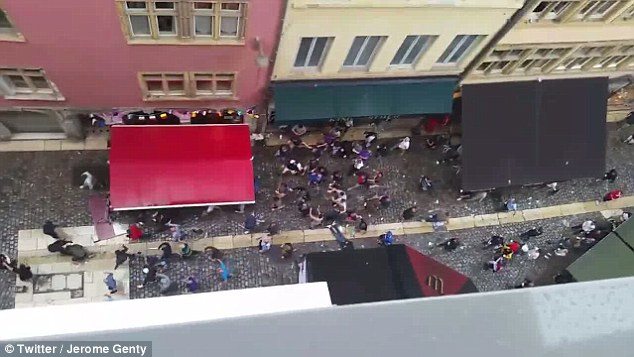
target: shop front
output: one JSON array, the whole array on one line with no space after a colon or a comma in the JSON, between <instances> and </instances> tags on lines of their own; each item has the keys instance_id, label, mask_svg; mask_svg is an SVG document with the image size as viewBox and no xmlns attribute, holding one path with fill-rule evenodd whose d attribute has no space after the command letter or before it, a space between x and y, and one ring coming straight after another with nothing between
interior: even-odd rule
<instances>
[{"instance_id":1,"label":"shop front","mask_svg":"<svg viewBox=\"0 0 634 357\"><path fill-rule=\"evenodd\" d=\"M66 138L62 122L59 115L52 110L25 110L0 110L0 140L24 140L47 139L62 139Z\"/></svg>"}]
</instances>

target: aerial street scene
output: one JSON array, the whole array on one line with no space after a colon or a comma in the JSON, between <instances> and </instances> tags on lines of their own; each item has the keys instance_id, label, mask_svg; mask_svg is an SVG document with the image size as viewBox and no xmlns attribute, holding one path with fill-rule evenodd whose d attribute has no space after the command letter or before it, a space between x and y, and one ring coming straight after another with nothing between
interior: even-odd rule
<instances>
[{"instance_id":1,"label":"aerial street scene","mask_svg":"<svg viewBox=\"0 0 634 357\"><path fill-rule=\"evenodd\" d=\"M225 0L0 0L0 321L0 355L207 356L219 352L227 356L420 355L443 356L509 354L516 356L631 356L629 341L634 332L634 137L634 0Z\"/></svg>"}]
</instances>

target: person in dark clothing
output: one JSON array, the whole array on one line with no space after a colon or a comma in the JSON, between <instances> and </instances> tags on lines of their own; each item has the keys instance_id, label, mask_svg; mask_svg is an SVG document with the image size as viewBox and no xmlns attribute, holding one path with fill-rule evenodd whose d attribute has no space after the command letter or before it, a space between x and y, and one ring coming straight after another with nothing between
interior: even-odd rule
<instances>
[{"instance_id":1,"label":"person in dark clothing","mask_svg":"<svg viewBox=\"0 0 634 357\"><path fill-rule=\"evenodd\" d=\"M65 245L72 243L71 241L63 240L59 239L61 240L56 240L56 241L50 244L49 244L47 248L49 252L62 252L64 248Z\"/></svg>"},{"instance_id":2,"label":"person in dark clothing","mask_svg":"<svg viewBox=\"0 0 634 357\"><path fill-rule=\"evenodd\" d=\"M306 217L309 215L310 209L309 205L304 201L302 201L298 203L298 209L302 217Z\"/></svg>"},{"instance_id":3,"label":"person in dark clothing","mask_svg":"<svg viewBox=\"0 0 634 357\"><path fill-rule=\"evenodd\" d=\"M534 285L534 283L530 280L528 279L524 279L524 281L518 285L517 285L513 288L522 288L533 287Z\"/></svg>"},{"instance_id":4,"label":"person in dark clothing","mask_svg":"<svg viewBox=\"0 0 634 357\"><path fill-rule=\"evenodd\" d=\"M59 235L57 234L55 230L58 226L54 224L53 225L53 221L47 220L43 226L43 233L50 236L55 239L60 239Z\"/></svg>"},{"instance_id":5,"label":"person in dark clothing","mask_svg":"<svg viewBox=\"0 0 634 357\"><path fill-rule=\"evenodd\" d=\"M116 263L114 269L115 270L122 264L128 260L128 258L134 257L133 256L133 255L127 253L128 249L128 247L124 245L122 245L122 249L116 250L115 251L115 255Z\"/></svg>"},{"instance_id":6,"label":"person in dark clothing","mask_svg":"<svg viewBox=\"0 0 634 357\"><path fill-rule=\"evenodd\" d=\"M212 246L208 246L203 249L205 253L206 252L211 252L211 257L214 259L220 259L224 256L223 255L222 251Z\"/></svg>"},{"instance_id":7,"label":"person in dark clothing","mask_svg":"<svg viewBox=\"0 0 634 357\"><path fill-rule=\"evenodd\" d=\"M58 252L63 255L72 256L72 260L75 262L79 262L83 261L89 257L89 252L82 246L78 244L68 244L73 242L61 240L57 240L57 241L47 246L50 252Z\"/></svg>"},{"instance_id":8,"label":"person in dark clothing","mask_svg":"<svg viewBox=\"0 0 634 357\"><path fill-rule=\"evenodd\" d=\"M387 145L383 144L379 144L378 146L377 144L377 153L380 157L384 157L388 155L389 151L389 147Z\"/></svg>"},{"instance_id":9,"label":"person in dark clothing","mask_svg":"<svg viewBox=\"0 0 634 357\"><path fill-rule=\"evenodd\" d=\"M434 187L430 178L424 175L422 177L421 175L419 182L419 186L422 191L432 191L430 190Z\"/></svg>"},{"instance_id":10,"label":"person in dark clothing","mask_svg":"<svg viewBox=\"0 0 634 357\"><path fill-rule=\"evenodd\" d=\"M249 214L245 216L245 220L244 224L245 234L249 233L257 227L257 219L255 215L256 214L250 213Z\"/></svg>"},{"instance_id":11,"label":"person in dark clothing","mask_svg":"<svg viewBox=\"0 0 634 357\"><path fill-rule=\"evenodd\" d=\"M436 246L441 247L448 251L452 251L456 249L459 245L460 244L458 239L456 238L452 238Z\"/></svg>"},{"instance_id":12,"label":"person in dark clothing","mask_svg":"<svg viewBox=\"0 0 634 357\"><path fill-rule=\"evenodd\" d=\"M603 180L606 180L610 182L610 183L614 183L618 176L618 174L616 170L615 169L611 169L611 170L605 173L603 177Z\"/></svg>"},{"instance_id":13,"label":"person in dark clothing","mask_svg":"<svg viewBox=\"0 0 634 357\"><path fill-rule=\"evenodd\" d=\"M164 242L159 245L158 249L162 251L162 255L160 260L166 262L166 263L170 260L173 255L173 252L170 243L166 242Z\"/></svg>"},{"instance_id":14,"label":"person in dark clothing","mask_svg":"<svg viewBox=\"0 0 634 357\"><path fill-rule=\"evenodd\" d=\"M491 238L484 242L484 249L487 249L492 247L496 249L500 248L504 243L504 238L500 236L495 235L491 237Z\"/></svg>"},{"instance_id":15,"label":"person in dark clothing","mask_svg":"<svg viewBox=\"0 0 634 357\"><path fill-rule=\"evenodd\" d=\"M275 222L273 222L268 226L267 231L271 236L279 234L280 230L279 225Z\"/></svg>"},{"instance_id":16,"label":"person in dark clothing","mask_svg":"<svg viewBox=\"0 0 634 357\"><path fill-rule=\"evenodd\" d=\"M13 268L13 272L18 275L19 279L22 281L28 281L32 279L33 275L32 270L31 272L31 267L24 264L20 264L18 268Z\"/></svg>"},{"instance_id":17,"label":"person in dark clothing","mask_svg":"<svg viewBox=\"0 0 634 357\"><path fill-rule=\"evenodd\" d=\"M332 174L332 182L339 183L341 183L343 179L343 174L339 171L334 171Z\"/></svg>"},{"instance_id":18,"label":"person in dark clothing","mask_svg":"<svg viewBox=\"0 0 634 357\"><path fill-rule=\"evenodd\" d=\"M414 218L416 214L417 210L417 208L418 207L414 206L404 210L402 215L404 219L405 220L409 220Z\"/></svg>"},{"instance_id":19,"label":"person in dark clothing","mask_svg":"<svg viewBox=\"0 0 634 357\"><path fill-rule=\"evenodd\" d=\"M361 218L357 226L357 231L362 232L367 232L368 228L368 225L366 221L362 218Z\"/></svg>"},{"instance_id":20,"label":"person in dark clothing","mask_svg":"<svg viewBox=\"0 0 634 357\"><path fill-rule=\"evenodd\" d=\"M156 268L152 265L145 265L142 270L145 275L143 283L141 285L137 285L137 288L142 288L149 283L157 280L157 274L158 272Z\"/></svg>"},{"instance_id":21,"label":"person in dark clothing","mask_svg":"<svg viewBox=\"0 0 634 357\"><path fill-rule=\"evenodd\" d=\"M571 273L566 270L565 270L560 273L554 277L554 280L556 284L562 284L574 282L575 280Z\"/></svg>"},{"instance_id":22,"label":"person in dark clothing","mask_svg":"<svg viewBox=\"0 0 634 357\"><path fill-rule=\"evenodd\" d=\"M390 206L391 202L391 198L386 194L380 196L379 200L381 208L387 208Z\"/></svg>"},{"instance_id":23,"label":"person in dark clothing","mask_svg":"<svg viewBox=\"0 0 634 357\"><path fill-rule=\"evenodd\" d=\"M527 231L520 234L520 237L527 239L531 237L535 237L543 234L543 228L541 227L533 227Z\"/></svg>"}]
</instances>

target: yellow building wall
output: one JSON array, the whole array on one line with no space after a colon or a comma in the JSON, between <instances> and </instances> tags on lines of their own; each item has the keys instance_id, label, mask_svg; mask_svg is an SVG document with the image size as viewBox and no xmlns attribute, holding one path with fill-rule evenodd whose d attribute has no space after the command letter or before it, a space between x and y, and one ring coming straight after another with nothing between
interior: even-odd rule
<instances>
[{"instance_id":1,"label":"yellow building wall","mask_svg":"<svg viewBox=\"0 0 634 357\"><path fill-rule=\"evenodd\" d=\"M480 64L496 60L490 56L486 57L480 61L461 83L465 84L483 82L498 82L522 80L589 77L602 76L617 77L634 73L634 46L634 28L634 19L623 20L621 16L634 8L634 0L620 0L606 16L600 20L580 20L571 15L562 17L559 21L544 21L532 22L528 20L531 15L532 10L512 28L496 45L492 50L499 51L533 48L534 51L543 48L572 48L569 52L557 60L557 65L552 65L541 71L513 71L490 73L477 70ZM578 57L578 50L594 46L599 47L612 46L616 50L607 52L603 58L620 55L628 57L618 67L599 68L588 66L579 69L563 70L557 70L558 66ZM579 0L574 3L576 7L571 7L571 13L579 10L593 1L587 0ZM539 1L530 2L526 1L528 6L538 5ZM508 60L497 58L498 61Z\"/></svg>"},{"instance_id":2,"label":"yellow building wall","mask_svg":"<svg viewBox=\"0 0 634 357\"><path fill-rule=\"evenodd\" d=\"M371 1L355 0L289 0L272 79L279 80L400 77L433 75L456 75L461 73L465 66L484 46L522 4L523 0L477 1L469 0L460 2L463 6L440 6L422 5L433 2L412 0L408 1L394 0ZM326 54L320 70L310 71L295 69L293 65L299 48L302 37L330 37L334 38ZM388 38L379 45L368 69L363 71L342 69L342 65L355 36L384 36ZM431 35L438 36L411 69L391 69L389 64L407 35ZM435 63L456 35L486 35L457 65L439 65Z\"/></svg>"}]
</instances>

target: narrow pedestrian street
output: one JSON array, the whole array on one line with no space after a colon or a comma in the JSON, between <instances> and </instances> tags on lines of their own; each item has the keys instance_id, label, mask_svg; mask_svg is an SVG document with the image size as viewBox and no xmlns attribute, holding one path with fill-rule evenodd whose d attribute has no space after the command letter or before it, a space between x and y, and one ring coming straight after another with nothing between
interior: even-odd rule
<instances>
[{"instance_id":1,"label":"narrow pedestrian street","mask_svg":"<svg viewBox=\"0 0 634 357\"><path fill-rule=\"evenodd\" d=\"M619 178L612 184L594 179L581 179L559 183L560 191L552 196L545 187L512 188L496 190L481 202L457 201L460 178L453 166L435 163L442 157L441 149L431 150L425 148L422 137L413 137L410 149L403 155L393 152L386 157L373 156L363 170L371 174L376 169L385 174L380 187L369 191L365 188L357 188L348 192L348 207L365 217L370 225L402 221L403 210L417 204L419 210L416 221L432 210L447 212L450 218L498 212L506 198L515 197L521 210L584 201L599 200L608 191L619 188L629 197L634 187L634 161L630 147L618 141L617 124L609 124L607 166L618 170ZM85 226L92 224L86 203L92 192L79 189L79 174L89 167L104 166L108 158L106 151L61 151L57 152L24 152L0 153L0 250L15 258L19 230L40 228L46 219L51 220L63 227ZM483 264L491 258L491 252L482 248L481 242L495 234L511 239L537 224L544 228L545 234L531 242L545 251L552 251L569 231L569 227L586 219L600 219L599 213L580 216L568 216L537 221L418 235L397 236L397 243L405 243L467 275L482 292L512 287L528 277L537 281L553 275L573 261L581 252L573 252L564 258L555 256L530 260L525 256L517 256L504 271L496 273L483 270ZM200 283L200 291L220 290L297 283L296 265L292 261L282 260L274 238L272 250L264 254L258 253L256 248L241 248L224 251L232 276L227 283L221 283L208 252L193 261L174 261L167 270L167 275L183 289L187 277L194 276ZM260 188L255 206L246 208L247 213L254 212L265 221L255 232L264 232L269 223L277 222L282 231L309 229L308 219L302 218L295 204L295 192L283 199L286 207L275 211L270 209L275 189L281 181L292 187L308 187L306 176L281 175L282 163L274 157L275 147L264 147L260 141L254 146L254 167ZM220 210L202 216L203 208L181 209L174 220L186 230L201 229L203 237L243 234L244 214L234 212L235 207L224 207ZM142 289L135 287L142 282L142 258L134 257L130 266L130 298L158 297L158 287L152 284ZM3 271L0 275L0 308L14 307L14 275ZM367 213L363 207L364 199L376 193L387 193L393 201L389 208ZM296 244L295 259L304 253L339 249L335 241ZM336 159L324 154L318 163L329 171L339 170L346 174L351 164L350 159ZM312 206L321 206L322 212L330 205L325 196L327 183L310 189ZM434 245L454 236L464 244L457 250L449 253ZM422 174L430 177L435 185L431 192L421 192L417 182ZM312 156L308 149L295 149L291 157L305 164ZM355 248L375 247L377 242L372 238L355 240ZM132 222L138 212L119 215L122 222ZM354 177L346 175L342 187L349 188L356 182ZM153 236L152 240L167 239L167 232ZM398 139L388 139L388 147L396 143Z\"/></svg>"}]
</instances>

